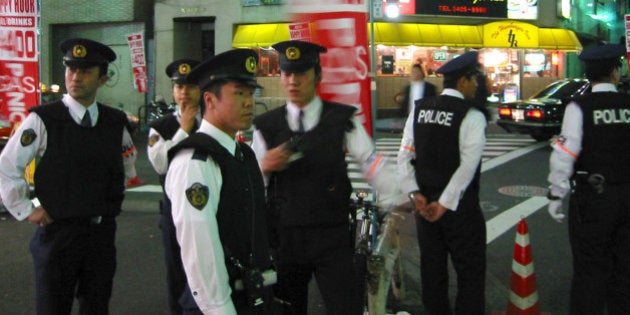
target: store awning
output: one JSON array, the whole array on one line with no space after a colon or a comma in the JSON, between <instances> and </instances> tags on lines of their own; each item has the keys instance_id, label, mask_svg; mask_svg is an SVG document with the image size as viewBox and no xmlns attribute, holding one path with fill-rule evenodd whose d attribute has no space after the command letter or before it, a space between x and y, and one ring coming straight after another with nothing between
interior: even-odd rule
<instances>
[{"instance_id":1,"label":"store awning","mask_svg":"<svg viewBox=\"0 0 630 315\"><path fill-rule=\"evenodd\" d=\"M560 50L569 50L580 51L582 50L582 46L577 36L573 31L564 29L554 28L539 28L538 32L539 34L539 46L541 49Z\"/></svg>"},{"instance_id":2,"label":"store awning","mask_svg":"<svg viewBox=\"0 0 630 315\"><path fill-rule=\"evenodd\" d=\"M236 48L268 47L276 43L290 39L288 23L272 23L268 24L238 25L234 34L232 46Z\"/></svg>"},{"instance_id":3,"label":"store awning","mask_svg":"<svg viewBox=\"0 0 630 315\"><path fill-rule=\"evenodd\" d=\"M484 25L452 25L375 22L374 27L374 43L392 46L407 46L412 45L434 47L446 46L450 47L493 48L514 48L506 41L500 41L501 45L490 43L484 41ZM289 23L272 23L266 24L237 25L234 35L232 47L239 48L268 47L276 43L290 39L289 30ZM520 45L520 48L535 48L557 50L567 50L578 51L583 49L575 33L570 30L555 28L540 28L520 22L516 26L522 27L526 26L534 31L537 29L537 44ZM486 27L499 23L485 24Z\"/></svg>"},{"instance_id":4,"label":"store awning","mask_svg":"<svg viewBox=\"0 0 630 315\"><path fill-rule=\"evenodd\" d=\"M394 46L407 46L411 45L422 46L430 46L469 47L482 48L483 44L481 29L477 26L473 25L453 25L431 24L399 23L394 23L378 22L374 24L374 31L375 43Z\"/></svg>"}]
</instances>

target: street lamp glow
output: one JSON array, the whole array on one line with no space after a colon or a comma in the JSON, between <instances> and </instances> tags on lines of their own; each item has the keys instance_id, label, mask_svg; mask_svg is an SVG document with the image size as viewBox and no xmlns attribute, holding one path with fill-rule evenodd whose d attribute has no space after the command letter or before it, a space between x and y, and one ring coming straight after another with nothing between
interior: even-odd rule
<instances>
[{"instance_id":1,"label":"street lamp glow","mask_svg":"<svg viewBox=\"0 0 630 315\"><path fill-rule=\"evenodd\" d=\"M386 8L386 16L389 18L397 18L400 14L400 10L397 2L393 3L387 3Z\"/></svg>"}]
</instances>

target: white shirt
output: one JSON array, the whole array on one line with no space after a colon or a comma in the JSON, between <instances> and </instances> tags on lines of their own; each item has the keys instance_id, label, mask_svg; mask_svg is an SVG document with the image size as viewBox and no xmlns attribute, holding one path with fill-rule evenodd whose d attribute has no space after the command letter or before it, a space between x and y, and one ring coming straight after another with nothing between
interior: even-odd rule
<instances>
[{"instance_id":1,"label":"white shirt","mask_svg":"<svg viewBox=\"0 0 630 315\"><path fill-rule=\"evenodd\" d=\"M18 220L24 220L33 212L34 206L29 197L29 185L24 177L24 172L27 165L35 158L36 166L45 153L47 145L47 133L44 123L37 114L31 113L24 120L10 139L0 155L0 198L11 214ZM127 128L123 128L122 146L123 162L125 170L125 182L135 176L135 163L137 156L137 152ZM69 111L71 117L79 125L86 111L89 111L93 127L97 123L99 115L98 108L95 102L86 108L75 100L68 94L64 94L62 101ZM20 145L20 137L26 129L33 129L36 135L32 144L25 146Z\"/></svg>"},{"instance_id":2,"label":"white shirt","mask_svg":"<svg viewBox=\"0 0 630 315\"><path fill-rule=\"evenodd\" d=\"M425 86L425 82L424 80L422 81L412 81L410 84L410 92L409 99L408 114L413 112L413 111L415 107L415 100L422 99L424 94Z\"/></svg>"},{"instance_id":3,"label":"white shirt","mask_svg":"<svg viewBox=\"0 0 630 315\"><path fill-rule=\"evenodd\" d=\"M168 155L167 157L168 150L189 136L189 134L180 127L176 132L171 139L164 139L154 128L150 128L148 137L149 141L149 145L147 147L147 156L155 171L160 175L162 175L166 173L168 165ZM171 114L176 117L177 121L181 122L181 110L178 106L178 110ZM198 124L201 120L201 117L199 113L196 119ZM151 139L155 139L156 138L158 139L153 144Z\"/></svg>"},{"instance_id":4,"label":"white shirt","mask_svg":"<svg viewBox=\"0 0 630 315\"><path fill-rule=\"evenodd\" d=\"M399 188L395 176L395 164L391 162L381 153L376 152L372 139L367 133L357 117L355 116L352 120L354 128L346 132L344 140L347 152L349 153L356 163L360 165L364 175L369 184L377 190L382 197L379 201L384 202L392 201L395 196L400 194ZM304 113L303 120L305 130L308 131L314 128L319 122L323 108L322 100L316 96L308 105L301 109L296 105L290 102L286 103L287 114L286 118L290 129L297 132L299 121L299 113L302 109ZM253 135L252 148L255 153L259 163L264 159L268 148L260 130L255 129ZM268 179L265 175L265 184Z\"/></svg>"},{"instance_id":5,"label":"white shirt","mask_svg":"<svg viewBox=\"0 0 630 315\"><path fill-rule=\"evenodd\" d=\"M438 201L445 207L455 212L465 191L471 182L480 163L486 140L485 135L485 131L487 123L483 114L477 110L471 109L466 113L459 130L459 143L460 165L451 177L449 182L442 193ZM415 177L415 169L411 162L416 156L413 126L413 113L411 113L406 120L400 147L398 154L398 171L401 189L406 194L420 189ZM458 90L447 88L443 90L442 95L448 95L464 99L464 97Z\"/></svg>"},{"instance_id":6,"label":"white shirt","mask_svg":"<svg viewBox=\"0 0 630 315\"><path fill-rule=\"evenodd\" d=\"M218 164L211 158L202 161L191 158L195 149L183 149L174 157L168 169L165 184L165 191L172 204L172 213L174 224L176 228L176 236L181 248L181 256L188 283L194 298L201 311L205 314L237 314L230 296L229 278L225 264L223 248L220 239L216 216L220 199L220 193L222 185L222 175ZM234 154L236 146L234 139L205 120L203 120L197 132L206 134L211 136L230 152ZM201 209L194 208L187 198L186 190L195 184L200 184L208 188L209 195L205 206Z\"/></svg>"},{"instance_id":7,"label":"white shirt","mask_svg":"<svg viewBox=\"0 0 630 315\"><path fill-rule=\"evenodd\" d=\"M574 102L570 102L565 109L560 135L552 141L551 146L553 150L550 157L550 172L548 176L548 180L551 184L550 188L552 196L564 197L570 189L569 179L573 173L573 168L574 164L582 150L583 126L583 114L580 107ZM617 92L615 85L611 83L599 83L592 86L592 93L605 92Z\"/></svg>"}]
</instances>

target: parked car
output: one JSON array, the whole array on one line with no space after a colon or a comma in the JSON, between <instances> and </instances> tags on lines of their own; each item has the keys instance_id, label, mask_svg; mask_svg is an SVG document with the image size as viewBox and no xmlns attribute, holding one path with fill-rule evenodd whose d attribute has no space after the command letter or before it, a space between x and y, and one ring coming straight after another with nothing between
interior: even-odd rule
<instances>
[{"instance_id":1,"label":"parked car","mask_svg":"<svg viewBox=\"0 0 630 315\"><path fill-rule=\"evenodd\" d=\"M590 93L591 89L591 85L587 79L564 79L553 82L526 100L522 100L501 104L498 109L498 117L497 124L508 132L513 133L527 134L538 141L545 141L549 139L560 132L565 108L572 98L579 95Z\"/></svg>"}]
</instances>

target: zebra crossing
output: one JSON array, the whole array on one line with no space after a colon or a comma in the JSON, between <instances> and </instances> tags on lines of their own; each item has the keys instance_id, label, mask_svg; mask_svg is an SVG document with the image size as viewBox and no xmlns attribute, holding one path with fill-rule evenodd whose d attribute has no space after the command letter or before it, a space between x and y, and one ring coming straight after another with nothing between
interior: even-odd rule
<instances>
[{"instance_id":1,"label":"zebra crossing","mask_svg":"<svg viewBox=\"0 0 630 315\"><path fill-rule=\"evenodd\" d=\"M544 145L543 143L538 143L533 139L527 136L523 136L511 134L491 134L487 135L486 144L482 156L482 167L486 164L490 164L495 159L519 149L534 145L537 147ZM395 163L402 135L398 134L392 134L387 137L383 137L376 140L375 146L377 151L382 153ZM364 178L359 165L355 163L349 155L345 158L348 163L348 174L351 180L354 191L371 191L372 189Z\"/></svg>"}]
</instances>

